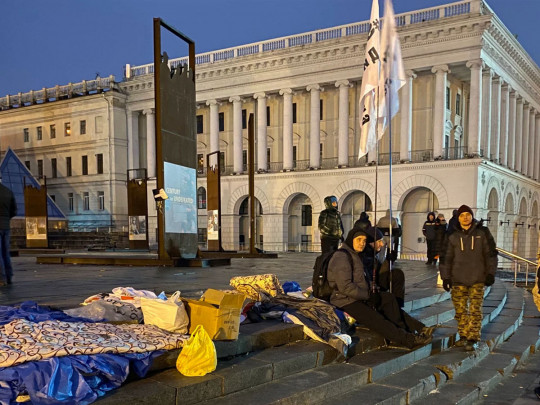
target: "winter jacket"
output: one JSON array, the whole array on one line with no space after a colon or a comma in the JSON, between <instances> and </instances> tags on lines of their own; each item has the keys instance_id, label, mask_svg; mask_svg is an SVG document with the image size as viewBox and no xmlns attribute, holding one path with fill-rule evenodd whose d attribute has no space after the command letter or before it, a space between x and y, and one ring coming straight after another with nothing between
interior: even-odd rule
<instances>
[{"instance_id":1,"label":"winter jacket","mask_svg":"<svg viewBox=\"0 0 540 405\"><path fill-rule=\"evenodd\" d=\"M440 264L440 273L442 279L451 279L453 284L469 286L478 283L484 283L488 274L495 275L498 261L495 241L488 228L481 225L478 221L474 220L471 226L467 231L460 228L447 237L447 246L444 263Z\"/></svg>"},{"instance_id":2,"label":"winter jacket","mask_svg":"<svg viewBox=\"0 0 540 405\"><path fill-rule=\"evenodd\" d=\"M14 195L11 190L4 185L0 184L0 230L10 230L10 219L14 217L17 212L17 208L15 199Z\"/></svg>"},{"instance_id":3,"label":"winter jacket","mask_svg":"<svg viewBox=\"0 0 540 405\"><path fill-rule=\"evenodd\" d=\"M343 233L343 229L340 212L332 206L331 199L330 197L326 197L324 201L326 209L320 212L318 223L318 227L321 234L321 238L341 239Z\"/></svg>"},{"instance_id":4,"label":"winter jacket","mask_svg":"<svg viewBox=\"0 0 540 405\"><path fill-rule=\"evenodd\" d=\"M328 280L329 284L334 290L330 299L330 303L340 308L356 301L363 301L369 299L369 285L366 279L361 258L348 243L344 243L341 248L349 252L350 260L346 252L336 251L330 260L328 267ZM350 259L352 258L353 265L351 269Z\"/></svg>"},{"instance_id":5,"label":"winter jacket","mask_svg":"<svg viewBox=\"0 0 540 405\"><path fill-rule=\"evenodd\" d=\"M427 238L425 239L429 241L433 241L436 239L435 224L436 226L435 219L436 217L434 212L430 212L427 216L427 219L424 224L422 229L423 235ZM432 217L433 215L433 219L431 222L429 218L431 214Z\"/></svg>"},{"instance_id":6,"label":"winter jacket","mask_svg":"<svg viewBox=\"0 0 540 405\"><path fill-rule=\"evenodd\" d=\"M440 256L444 256L445 238L447 227L446 220L443 219L441 220L437 218L435 228L435 236L436 245L435 249L436 253Z\"/></svg>"}]
</instances>

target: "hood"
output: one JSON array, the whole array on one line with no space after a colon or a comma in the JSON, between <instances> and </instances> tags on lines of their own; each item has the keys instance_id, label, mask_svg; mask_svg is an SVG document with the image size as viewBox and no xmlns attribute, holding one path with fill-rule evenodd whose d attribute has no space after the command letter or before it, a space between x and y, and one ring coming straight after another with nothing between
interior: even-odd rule
<instances>
[{"instance_id":1,"label":"hood","mask_svg":"<svg viewBox=\"0 0 540 405\"><path fill-rule=\"evenodd\" d=\"M426 217L426 221L429 222L434 222L436 218L436 216L434 212L429 212ZM432 221L431 219L430 221L430 215L434 216L433 217Z\"/></svg>"},{"instance_id":2,"label":"hood","mask_svg":"<svg viewBox=\"0 0 540 405\"><path fill-rule=\"evenodd\" d=\"M353 246L353 242L354 238L360 235L363 235L367 237L367 233L362 229L360 227L354 226L349 232L343 244L347 244L350 248L354 250Z\"/></svg>"},{"instance_id":3,"label":"hood","mask_svg":"<svg viewBox=\"0 0 540 405\"><path fill-rule=\"evenodd\" d=\"M335 201L337 205L337 197L333 196L328 196L324 198L325 209L337 209L337 206L336 207L333 207L332 203Z\"/></svg>"}]
</instances>

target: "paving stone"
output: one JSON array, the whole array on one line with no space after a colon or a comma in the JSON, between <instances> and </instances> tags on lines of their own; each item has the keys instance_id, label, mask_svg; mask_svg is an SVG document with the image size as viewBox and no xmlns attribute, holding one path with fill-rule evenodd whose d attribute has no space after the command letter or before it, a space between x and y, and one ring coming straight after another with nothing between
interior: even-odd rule
<instances>
[{"instance_id":1,"label":"paving stone","mask_svg":"<svg viewBox=\"0 0 540 405\"><path fill-rule=\"evenodd\" d=\"M375 384L370 384L362 388L353 390L345 394L336 396L331 398L331 402L336 404L343 405L373 404L382 405L403 405L407 404L407 392L403 390L383 385ZM322 403L327 403L328 400Z\"/></svg>"}]
</instances>

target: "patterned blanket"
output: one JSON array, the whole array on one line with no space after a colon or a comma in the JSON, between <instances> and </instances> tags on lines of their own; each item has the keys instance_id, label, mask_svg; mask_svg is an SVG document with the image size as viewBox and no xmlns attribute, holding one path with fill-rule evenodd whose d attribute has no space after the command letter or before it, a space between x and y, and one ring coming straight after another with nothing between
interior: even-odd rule
<instances>
[{"instance_id":1,"label":"patterned blanket","mask_svg":"<svg viewBox=\"0 0 540 405\"><path fill-rule=\"evenodd\" d=\"M0 327L0 367L7 367L29 361L46 359L51 357L78 354L122 353L141 353L159 350L169 350L182 347L188 339L187 335L170 333L151 325L129 324L115 325L103 323L66 322L55 320L49 320L35 323L24 319L16 319Z\"/></svg>"}]
</instances>

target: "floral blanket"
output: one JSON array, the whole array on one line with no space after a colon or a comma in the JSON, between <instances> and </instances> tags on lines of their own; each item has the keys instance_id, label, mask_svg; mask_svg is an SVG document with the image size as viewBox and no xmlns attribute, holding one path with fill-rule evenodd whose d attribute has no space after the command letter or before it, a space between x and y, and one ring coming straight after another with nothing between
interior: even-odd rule
<instances>
[{"instance_id":1,"label":"floral blanket","mask_svg":"<svg viewBox=\"0 0 540 405\"><path fill-rule=\"evenodd\" d=\"M128 324L116 325L103 323L67 322L55 320L49 320L41 322L34 322L24 319L15 319L10 322L0 326L0 367L7 367L29 361L46 359L51 357L78 354L125 353L141 353L159 350L169 350L182 347L188 339L187 335L170 333L151 325Z\"/></svg>"}]
</instances>

